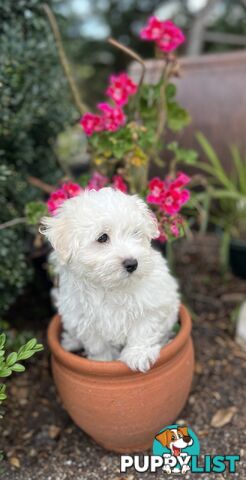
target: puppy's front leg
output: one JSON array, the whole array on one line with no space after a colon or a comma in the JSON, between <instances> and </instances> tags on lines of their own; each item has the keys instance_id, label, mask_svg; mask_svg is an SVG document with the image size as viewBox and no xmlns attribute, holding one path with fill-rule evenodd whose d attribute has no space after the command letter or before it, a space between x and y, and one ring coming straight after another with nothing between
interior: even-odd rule
<instances>
[{"instance_id":1,"label":"puppy's front leg","mask_svg":"<svg viewBox=\"0 0 246 480\"><path fill-rule=\"evenodd\" d=\"M126 345L122 351L119 359L128 365L133 370L138 370L142 372L147 372L156 361L159 355L160 349L165 342L163 332L161 327L163 320L162 318L162 322L157 318L152 319L148 318L147 321L141 321L140 324L134 326L129 333Z\"/></svg>"},{"instance_id":2,"label":"puppy's front leg","mask_svg":"<svg viewBox=\"0 0 246 480\"><path fill-rule=\"evenodd\" d=\"M83 348L83 344L82 343L73 333L66 330L64 330L62 334L61 341L62 346L65 350L73 352L74 351L78 351L82 349Z\"/></svg>"},{"instance_id":3,"label":"puppy's front leg","mask_svg":"<svg viewBox=\"0 0 246 480\"><path fill-rule=\"evenodd\" d=\"M111 346L105 342L104 342L102 338L100 337L93 336L93 338L92 339L88 339L84 342L84 346L87 358L88 358L92 360L103 361L111 361L116 359L119 355L119 350Z\"/></svg>"}]
</instances>

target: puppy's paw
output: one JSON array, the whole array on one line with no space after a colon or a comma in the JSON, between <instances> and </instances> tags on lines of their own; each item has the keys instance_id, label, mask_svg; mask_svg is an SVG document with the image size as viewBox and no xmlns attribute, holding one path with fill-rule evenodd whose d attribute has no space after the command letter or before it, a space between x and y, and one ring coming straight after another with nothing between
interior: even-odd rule
<instances>
[{"instance_id":1,"label":"puppy's paw","mask_svg":"<svg viewBox=\"0 0 246 480\"><path fill-rule=\"evenodd\" d=\"M168 474L171 474L172 472L170 465L166 465L163 467L163 471Z\"/></svg>"},{"instance_id":2,"label":"puppy's paw","mask_svg":"<svg viewBox=\"0 0 246 480\"><path fill-rule=\"evenodd\" d=\"M69 332L65 331L62 334L61 340L61 344L64 349L68 351L77 351L82 349L82 343L76 338L72 336Z\"/></svg>"},{"instance_id":3,"label":"puppy's paw","mask_svg":"<svg viewBox=\"0 0 246 480\"><path fill-rule=\"evenodd\" d=\"M189 465L184 465L183 464L181 473L183 474L187 473L190 469Z\"/></svg>"},{"instance_id":4,"label":"puppy's paw","mask_svg":"<svg viewBox=\"0 0 246 480\"><path fill-rule=\"evenodd\" d=\"M158 358L161 347L159 344L154 346L146 347L147 346L139 347L127 347L122 351L119 359L128 365L131 370L137 370L143 372L148 371Z\"/></svg>"}]
</instances>

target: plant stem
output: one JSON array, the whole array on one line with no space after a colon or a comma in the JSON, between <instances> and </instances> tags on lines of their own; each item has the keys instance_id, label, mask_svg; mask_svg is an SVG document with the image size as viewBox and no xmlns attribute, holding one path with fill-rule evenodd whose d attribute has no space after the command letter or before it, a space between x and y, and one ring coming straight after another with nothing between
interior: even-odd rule
<instances>
[{"instance_id":1,"label":"plant stem","mask_svg":"<svg viewBox=\"0 0 246 480\"><path fill-rule=\"evenodd\" d=\"M157 145L161 135L163 132L165 125L167 113L166 97L165 93L167 82L171 68L170 70L170 61L167 56L166 62L163 69L160 80L160 95L159 114L159 118L156 136L156 145Z\"/></svg>"},{"instance_id":2,"label":"plant stem","mask_svg":"<svg viewBox=\"0 0 246 480\"><path fill-rule=\"evenodd\" d=\"M1 230L12 227L19 224L23 224L26 223L26 218L24 217L19 217L5 222L1 224L0 225L0 230Z\"/></svg>"},{"instance_id":3,"label":"plant stem","mask_svg":"<svg viewBox=\"0 0 246 480\"><path fill-rule=\"evenodd\" d=\"M65 51L63 45L61 36L57 22L55 16L52 11L48 4L43 4L42 7L45 12L48 19L53 32L57 47L61 63L73 96L76 105L81 115L88 111L87 107L81 100L80 95L71 70Z\"/></svg>"},{"instance_id":4,"label":"plant stem","mask_svg":"<svg viewBox=\"0 0 246 480\"><path fill-rule=\"evenodd\" d=\"M108 38L108 43L121 50L124 52L139 63L140 63L142 70L140 78L138 84L138 92L143 82L146 70L146 67L143 59L133 50L127 47L113 38L111 37Z\"/></svg>"},{"instance_id":5,"label":"plant stem","mask_svg":"<svg viewBox=\"0 0 246 480\"><path fill-rule=\"evenodd\" d=\"M168 241L166 243L166 250L168 265L170 269L171 272L174 273L174 262L173 249L172 242Z\"/></svg>"},{"instance_id":6,"label":"plant stem","mask_svg":"<svg viewBox=\"0 0 246 480\"><path fill-rule=\"evenodd\" d=\"M48 194L51 194L55 189L55 187L46 183L41 180L37 178L32 176L28 176L27 179L28 183L38 188Z\"/></svg>"},{"instance_id":7,"label":"plant stem","mask_svg":"<svg viewBox=\"0 0 246 480\"><path fill-rule=\"evenodd\" d=\"M220 261L221 273L225 273L228 269L229 261L229 248L230 238L230 234L228 230L226 230L223 232L222 239L220 249Z\"/></svg>"}]
</instances>

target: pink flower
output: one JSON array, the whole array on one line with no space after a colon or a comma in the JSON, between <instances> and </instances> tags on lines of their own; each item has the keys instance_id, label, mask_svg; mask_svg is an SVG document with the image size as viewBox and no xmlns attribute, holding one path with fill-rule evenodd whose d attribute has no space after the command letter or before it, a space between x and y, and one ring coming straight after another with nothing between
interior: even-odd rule
<instances>
[{"instance_id":1,"label":"pink flower","mask_svg":"<svg viewBox=\"0 0 246 480\"><path fill-rule=\"evenodd\" d=\"M104 187L109 181L109 179L98 172L94 172L88 183L87 188L90 190L97 190L97 191Z\"/></svg>"},{"instance_id":2,"label":"pink flower","mask_svg":"<svg viewBox=\"0 0 246 480\"><path fill-rule=\"evenodd\" d=\"M107 103L104 102L97 105L99 109L103 112L101 117L104 131L105 130L114 132L118 130L119 128L125 124L126 118L123 111L121 107L117 106L112 107L112 106Z\"/></svg>"},{"instance_id":3,"label":"pink flower","mask_svg":"<svg viewBox=\"0 0 246 480\"><path fill-rule=\"evenodd\" d=\"M173 223L170 228L172 234L176 237L180 236L179 235L179 230L176 224L174 223Z\"/></svg>"},{"instance_id":4,"label":"pink flower","mask_svg":"<svg viewBox=\"0 0 246 480\"><path fill-rule=\"evenodd\" d=\"M63 191L67 194L68 198L71 198L80 194L82 190L81 186L75 183L73 183L69 181L69 182L63 184L62 187Z\"/></svg>"},{"instance_id":5,"label":"pink flower","mask_svg":"<svg viewBox=\"0 0 246 480\"><path fill-rule=\"evenodd\" d=\"M159 177L155 177L149 182L148 186L150 193L148 194L146 199L148 203L153 204L160 204L162 199L165 188L165 183Z\"/></svg>"},{"instance_id":6,"label":"pink flower","mask_svg":"<svg viewBox=\"0 0 246 480\"><path fill-rule=\"evenodd\" d=\"M155 41L160 49L165 52L170 52L177 48L181 44L185 41L185 37L181 29L174 24L171 20L161 21L155 16L150 17L146 26L141 30L140 35L141 38L150 41Z\"/></svg>"},{"instance_id":7,"label":"pink flower","mask_svg":"<svg viewBox=\"0 0 246 480\"><path fill-rule=\"evenodd\" d=\"M158 238L156 239L160 241L159 242L163 243L167 241L168 239L168 237L165 232L162 225L159 222L158 227L160 233Z\"/></svg>"},{"instance_id":8,"label":"pink flower","mask_svg":"<svg viewBox=\"0 0 246 480\"><path fill-rule=\"evenodd\" d=\"M163 22L160 21L157 17L153 16L151 16L148 20L147 26L144 27L140 32L140 38L150 41L160 40L161 37L163 33Z\"/></svg>"},{"instance_id":9,"label":"pink flower","mask_svg":"<svg viewBox=\"0 0 246 480\"><path fill-rule=\"evenodd\" d=\"M164 194L162 198L161 205L161 209L167 213L167 214L171 215L175 214L180 211L181 207L189 200L190 196L189 190L185 190L181 191L181 190L177 188L173 188L172 184L171 184L167 191Z\"/></svg>"},{"instance_id":10,"label":"pink flower","mask_svg":"<svg viewBox=\"0 0 246 480\"><path fill-rule=\"evenodd\" d=\"M55 214L57 209L62 205L64 201L68 198L66 192L61 188L57 190L53 192L52 192L47 202L48 211L52 214L54 215Z\"/></svg>"},{"instance_id":11,"label":"pink flower","mask_svg":"<svg viewBox=\"0 0 246 480\"><path fill-rule=\"evenodd\" d=\"M124 106L128 101L128 96L133 95L137 92L137 86L127 74L128 73L122 73L118 75L112 75L110 78L110 83L108 89L106 90L106 94L113 99L115 103L119 106Z\"/></svg>"},{"instance_id":12,"label":"pink flower","mask_svg":"<svg viewBox=\"0 0 246 480\"><path fill-rule=\"evenodd\" d=\"M170 52L174 50L185 41L185 37L181 29L180 29L170 20L168 20L162 23L163 27L163 31L162 35L160 39L158 39L157 44L162 51L166 52Z\"/></svg>"},{"instance_id":13,"label":"pink flower","mask_svg":"<svg viewBox=\"0 0 246 480\"><path fill-rule=\"evenodd\" d=\"M103 127L102 118L98 115L87 112L82 117L80 121L80 123L84 131L87 136L90 136L96 132L99 132L103 130Z\"/></svg>"},{"instance_id":14,"label":"pink flower","mask_svg":"<svg viewBox=\"0 0 246 480\"><path fill-rule=\"evenodd\" d=\"M128 190L128 188L122 177L119 175L114 175L112 181L113 179L112 186L116 189L122 191L124 193L126 193Z\"/></svg>"},{"instance_id":15,"label":"pink flower","mask_svg":"<svg viewBox=\"0 0 246 480\"><path fill-rule=\"evenodd\" d=\"M68 182L63 184L61 188L51 193L51 194L47 202L48 211L53 214L55 214L57 209L64 203L64 201L68 199L76 196L80 194L82 190L82 189L78 184L70 182Z\"/></svg>"},{"instance_id":16,"label":"pink flower","mask_svg":"<svg viewBox=\"0 0 246 480\"><path fill-rule=\"evenodd\" d=\"M165 181L162 180L158 177L153 178L149 183L148 187L149 189L146 199L148 203L158 205L160 209L164 212L169 215L175 215L190 198L190 192L187 190L181 188L189 182L191 178L182 172L180 172L177 177L172 181L168 176Z\"/></svg>"},{"instance_id":17,"label":"pink flower","mask_svg":"<svg viewBox=\"0 0 246 480\"><path fill-rule=\"evenodd\" d=\"M174 181L172 181L172 185L174 188L178 188L182 187L186 185L190 182L191 178L184 173L183 172L179 172L178 175Z\"/></svg>"}]
</instances>

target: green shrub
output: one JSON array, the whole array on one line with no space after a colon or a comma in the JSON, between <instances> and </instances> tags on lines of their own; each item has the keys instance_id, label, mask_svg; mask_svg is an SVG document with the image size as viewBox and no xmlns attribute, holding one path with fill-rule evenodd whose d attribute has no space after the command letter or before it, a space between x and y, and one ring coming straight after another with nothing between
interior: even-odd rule
<instances>
[{"instance_id":1,"label":"green shrub","mask_svg":"<svg viewBox=\"0 0 246 480\"><path fill-rule=\"evenodd\" d=\"M21 373L25 371L25 367L21 362L33 356L34 354L43 350L43 344L38 344L35 338L31 339L25 344L21 346L17 352L6 353L6 336L3 332L0 336L0 379L5 378L11 376L13 372ZM6 386L5 384L0 383L0 404L7 399Z\"/></svg>"},{"instance_id":2,"label":"green shrub","mask_svg":"<svg viewBox=\"0 0 246 480\"><path fill-rule=\"evenodd\" d=\"M29 201L42 197L42 193L27 183L27 176L32 175L47 182L55 183L61 174L54 149L56 137L67 125L72 123L78 116L71 104L67 82L63 75L51 30L42 8L42 2L38 0L0 0L0 98L1 108L0 131L0 224L4 223L14 218L24 216L24 205ZM13 227L0 230L0 286L1 310L6 310L30 279L32 268L29 258L31 246L31 230L23 222Z\"/></svg>"}]
</instances>

